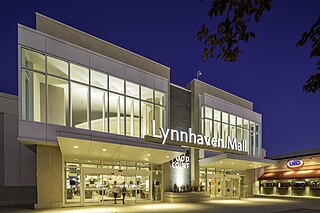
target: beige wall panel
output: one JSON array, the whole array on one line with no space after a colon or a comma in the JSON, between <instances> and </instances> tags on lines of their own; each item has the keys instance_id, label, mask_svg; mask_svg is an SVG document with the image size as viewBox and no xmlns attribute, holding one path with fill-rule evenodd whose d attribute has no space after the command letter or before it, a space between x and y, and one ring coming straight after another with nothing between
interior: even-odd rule
<instances>
[{"instance_id":1,"label":"beige wall panel","mask_svg":"<svg viewBox=\"0 0 320 213\"><path fill-rule=\"evenodd\" d=\"M37 145L37 179L38 201L38 206L56 206L57 203L63 203L62 196L62 157L60 151L58 147L45 146Z\"/></svg>"}]
</instances>

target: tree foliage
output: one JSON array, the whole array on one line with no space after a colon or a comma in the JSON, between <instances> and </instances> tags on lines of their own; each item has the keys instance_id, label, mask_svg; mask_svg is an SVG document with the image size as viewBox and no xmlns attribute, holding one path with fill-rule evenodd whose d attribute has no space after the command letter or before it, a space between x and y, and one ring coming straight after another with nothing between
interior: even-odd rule
<instances>
[{"instance_id":1,"label":"tree foliage","mask_svg":"<svg viewBox=\"0 0 320 213\"><path fill-rule=\"evenodd\" d=\"M315 93L320 90L320 39L320 15L318 19L315 24L314 23L309 31L303 33L300 40L298 41L297 46L304 46L309 40L312 44L312 49L310 53L310 58L314 57L318 59L316 62L316 70L318 70L318 72L314 74L308 79L303 87L303 91L310 93L310 92Z\"/></svg>"},{"instance_id":2,"label":"tree foliage","mask_svg":"<svg viewBox=\"0 0 320 213\"><path fill-rule=\"evenodd\" d=\"M197 34L199 42L204 42L203 59L206 60L210 57L222 58L228 62L233 62L237 60L241 50L238 44L240 40L246 42L251 38L255 38L255 32L248 32L248 24L252 19L253 16L255 22L259 22L261 17L265 11L270 11L271 7L271 0L213 0L208 15L213 19L221 17L225 20L220 23L211 30L205 25L203 25Z\"/></svg>"}]
</instances>

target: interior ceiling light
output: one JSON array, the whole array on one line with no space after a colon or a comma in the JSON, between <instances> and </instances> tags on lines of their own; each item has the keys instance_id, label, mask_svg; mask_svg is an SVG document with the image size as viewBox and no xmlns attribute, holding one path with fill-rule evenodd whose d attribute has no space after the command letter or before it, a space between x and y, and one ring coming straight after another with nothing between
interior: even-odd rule
<instances>
[{"instance_id":1,"label":"interior ceiling light","mask_svg":"<svg viewBox=\"0 0 320 213\"><path fill-rule=\"evenodd\" d=\"M166 158L169 158L169 156L166 156Z\"/></svg>"},{"instance_id":2,"label":"interior ceiling light","mask_svg":"<svg viewBox=\"0 0 320 213\"><path fill-rule=\"evenodd\" d=\"M234 163L231 163L232 166Z\"/></svg>"},{"instance_id":3,"label":"interior ceiling light","mask_svg":"<svg viewBox=\"0 0 320 213\"><path fill-rule=\"evenodd\" d=\"M73 147L76 149L79 147L76 145Z\"/></svg>"},{"instance_id":4,"label":"interior ceiling light","mask_svg":"<svg viewBox=\"0 0 320 213\"><path fill-rule=\"evenodd\" d=\"M102 149L103 152L107 151L105 150L107 149Z\"/></svg>"},{"instance_id":5,"label":"interior ceiling light","mask_svg":"<svg viewBox=\"0 0 320 213\"><path fill-rule=\"evenodd\" d=\"M219 162L222 164L224 162Z\"/></svg>"},{"instance_id":6,"label":"interior ceiling light","mask_svg":"<svg viewBox=\"0 0 320 213\"><path fill-rule=\"evenodd\" d=\"M252 165L249 166L252 167Z\"/></svg>"},{"instance_id":7,"label":"interior ceiling light","mask_svg":"<svg viewBox=\"0 0 320 213\"><path fill-rule=\"evenodd\" d=\"M151 156L151 154L147 154L147 156Z\"/></svg>"}]
</instances>

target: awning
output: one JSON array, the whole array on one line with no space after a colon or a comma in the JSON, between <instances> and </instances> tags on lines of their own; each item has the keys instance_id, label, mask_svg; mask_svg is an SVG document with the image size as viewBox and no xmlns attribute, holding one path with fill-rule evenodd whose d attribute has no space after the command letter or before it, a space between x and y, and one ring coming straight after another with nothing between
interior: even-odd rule
<instances>
[{"instance_id":1,"label":"awning","mask_svg":"<svg viewBox=\"0 0 320 213\"><path fill-rule=\"evenodd\" d=\"M172 159L185 153L186 149L181 147L167 145L157 144L150 142L146 142L140 138L128 137L91 131L87 131L79 129L70 129L57 130L57 137L61 153L65 156L72 157L94 159L105 159L119 161L123 161L146 162L160 164L170 161Z\"/></svg>"},{"instance_id":2,"label":"awning","mask_svg":"<svg viewBox=\"0 0 320 213\"><path fill-rule=\"evenodd\" d=\"M211 157L205 158L199 160L199 164L201 167L212 168L231 169L242 170L259 168L272 165L275 164L275 161L267 159L260 158L248 155L239 155L235 154L225 153L226 154L222 154Z\"/></svg>"},{"instance_id":3,"label":"awning","mask_svg":"<svg viewBox=\"0 0 320 213\"><path fill-rule=\"evenodd\" d=\"M292 179L296 179L315 178L320 178L320 170L316 170L302 170L294 171L276 172L268 172L264 173L261 177L258 178L258 180L277 180Z\"/></svg>"}]
</instances>

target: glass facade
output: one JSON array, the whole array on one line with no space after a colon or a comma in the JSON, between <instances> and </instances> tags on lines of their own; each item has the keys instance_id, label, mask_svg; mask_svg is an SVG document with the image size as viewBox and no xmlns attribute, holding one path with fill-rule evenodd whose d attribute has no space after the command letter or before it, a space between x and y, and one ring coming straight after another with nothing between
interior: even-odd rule
<instances>
[{"instance_id":1,"label":"glass facade","mask_svg":"<svg viewBox=\"0 0 320 213\"><path fill-rule=\"evenodd\" d=\"M166 128L166 97L165 93L131 82L76 64L51 56L45 54L22 48L21 66L22 92L22 119L27 120L52 124L86 129L103 132L126 135L134 137L143 137L147 134L151 135L152 120L155 120L156 128L162 127Z\"/></svg>"},{"instance_id":2,"label":"glass facade","mask_svg":"<svg viewBox=\"0 0 320 213\"><path fill-rule=\"evenodd\" d=\"M163 192L162 189L162 164L139 163L124 161L112 161L91 159L69 158L71 157L65 158L64 174L64 186L65 204L80 204L83 196L83 203L112 203L115 201L113 192L115 187L122 189L125 185L126 191L125 201L129 203L157 201L162 201ZM123 197L122 193L119 193L116 199L120 201ZM120 168L122 172L118 172Z\"/></svg>"},{"instance_id":3,"label":"glass facade","mask_svg":"<svg viewBox=\"0 0 320 213\"><path fill-rule=\"evenodd\" d=\"M246 140L247 144L247 151L249 155L260 156L262 144L261 139L261 123L256 123L247 119L236 116L207 106L202 106L200 110L201 114L201 123L200 125L202 134L208 137L222 138L226 144L228 136L232 138L237 138L238 141L242 140Z\"/></svg>"}]
</instances>

